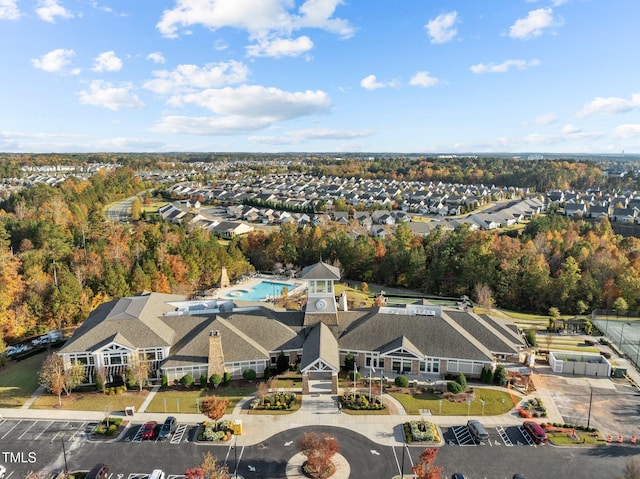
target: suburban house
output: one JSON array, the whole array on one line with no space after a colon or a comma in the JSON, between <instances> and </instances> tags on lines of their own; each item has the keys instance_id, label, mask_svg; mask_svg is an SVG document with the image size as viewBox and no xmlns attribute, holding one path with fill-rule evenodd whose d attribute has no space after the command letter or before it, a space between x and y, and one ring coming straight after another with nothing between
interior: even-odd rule
<instances>
[{"instance_id":1,"label":"suburban house","mask_svg":"<svg viewBox=\"0 0 640 479\"><path fill-rule=\"evenodd\" d=\"M478 377L484 367L494 367L497 361L516 357L525 344L514 323L487 315L475 314L464 302L455 307L436 306L421 298L413 303L349 310L346 294L335 297L334 283L340 280L339 269L319 261L304 269L298 276L307 282L307 302L304 311L283 311L256 304L213 299L188 301L180 295L146 293L112 300L95 309L59 352L67 366L78 363L85 365L88 383L94 383L96 371L105 373L109 382L123 376L127 367L135 361L149 362L150 380L159 380L164 374L171 383L189 373L195 378L228 372L234 378L240 378L245 370L253 369L260 377L268 367L275 366L279 354L287 355L290 364L298 364L303 376L303 392L308 388L308 379L326 379L332 381L332 390L337 391L337 374L346 355L353 354L363 374L405 374L414 379L435 379L460 372L472 377Z\"/></svg>"}]
</instances>

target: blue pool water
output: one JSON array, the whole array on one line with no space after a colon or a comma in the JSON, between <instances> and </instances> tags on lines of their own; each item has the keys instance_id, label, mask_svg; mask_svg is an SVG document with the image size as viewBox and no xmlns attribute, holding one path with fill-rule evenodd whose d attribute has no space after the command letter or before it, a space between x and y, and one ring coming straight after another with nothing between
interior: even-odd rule
<instances>
[{"instance_id":1,"label":"blue pool water","mask_svg":"<svg viewBox=\"0 0 640 479\"><path fill-rule=\"evenodd\" d=\"M266 281L262 281L249 289L245 288L235 289L227 293L225 297L247 301L263 301L268 297L280 297L282 293L282 289L286 287L290 294L297 285L289 283Z\"/></svg>"}]
</instances>

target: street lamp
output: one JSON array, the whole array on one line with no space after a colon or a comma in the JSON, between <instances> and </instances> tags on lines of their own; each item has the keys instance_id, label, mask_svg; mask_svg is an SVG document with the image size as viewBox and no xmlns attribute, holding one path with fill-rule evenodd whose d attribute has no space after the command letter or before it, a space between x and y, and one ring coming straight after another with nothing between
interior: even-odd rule
<instances>
[{"instance_id":1,"label":"street lamp","mask_svg":"<svg viewBox=\"0 0 640 479\"><path fill-rule=\"evenodd\" d=\"M623 352L621 348L623 339L623 334L625 325L631 325L631 323L630 322L626 322L624 323L623 323L620 334L620 338L619 345L618 349L619 349L622 354Z\"/></svg>"},{"instance_id":2,"label":"street lamp","mask_svg":"<svg viewBox=\"0 0 640 479\"><path fill-rule=\"evenodd\" d=\"M64 469L65 475L68 471L68 469L66 451L64 441L64 435L61 439L62 447L63 451L64 463L65 468Z\"/></svg>"}]
</instances>

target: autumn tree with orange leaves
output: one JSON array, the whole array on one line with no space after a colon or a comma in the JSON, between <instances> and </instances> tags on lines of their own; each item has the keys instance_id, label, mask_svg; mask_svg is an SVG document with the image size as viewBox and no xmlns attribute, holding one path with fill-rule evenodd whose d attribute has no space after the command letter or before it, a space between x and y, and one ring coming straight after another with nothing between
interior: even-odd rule
<instances>
[{"instance_id":1,"label":"autumn tree with orange leaves","mask_svg":"<svg viewBox=\"0 0 640 479\"><path fill-rule=\"evenodd\" d=\"M438 452L438 448L426 448L421 454L418 463L411 469L415 475L416 479L442 479L442 469L438 466L434 465Z\"/></svg>"}]
</instances>

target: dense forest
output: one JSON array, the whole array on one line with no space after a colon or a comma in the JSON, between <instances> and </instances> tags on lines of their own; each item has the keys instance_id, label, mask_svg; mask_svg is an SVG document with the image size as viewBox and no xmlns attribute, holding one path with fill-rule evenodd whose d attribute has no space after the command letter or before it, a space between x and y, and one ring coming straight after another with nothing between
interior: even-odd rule
<instances>
[{"instance_id":1,"label":"dense forest","mask_svg":"<svg viewBox=\"0 0 640 479\"><path fill-rule=\"evenodd\" d=\"M640 240L636 238L623 238L614 234L607 220L596 225L559 216L541 216L532 220L521 234L514 237L506 234L469 230L466 226L451 232L440 228L425 237L414 236L404 224L399 225L394 234L383 241L364 236L354 238L344 227L296 229L288 224L275 233L251 232L239 242L241 247L256 269L269 268L276 262L302 267L322 259L340 265L345 278L407 288L431 295L457 296L466 295L476 300L491 301L501 307L546 314L552 305L565 314L586 312L598 308L611 307L618 297L624 298L631 312L640 309Z\"/></svg>"},{"instance_id":2,"label":"dense forest","mask_svg":"<svg viewBox=\"0 0 640 479\"><path fill-rule=\"evenodd\" d=\"M287 224L272 232L258 231L224 242L202 230L152 220L121 224L105 220L103 206L155 187L140 180L133 169L122 167L110 171L102 170L86 180L71 177L54 187L40 183L10 195L0 206L0 331L9 341L50 328L78 324L102 301L147 290L192 295L215 285L224 264L232 278L253 270L272 270L279 264L296 270L322 259L340 266L344 278L413 289L430 295L465 296L511 309L543 313L556 306L562 313L581 313L611 306L622 297L631 313L640 311L640 239L616 236L607 221L594 224L553 215L535 218L519 233L474 232L465 227L452 231L437 229L426 237L414 236L404 224L383 240L355 234L347 228L338 226L298 228ZM326 163L326 167L354 170L365 168L364 174L390 174L391 166L367 160ZM571 181L586 181L597 170L590 164L563 167ZM414 175L402 166L417 161L416 170L426 175L426 159L412 159L396 163L397 175ZM136 166L156 167L160 158L141 156L127 159ZM501 163L502 170L510 170L512 163ZM450 172L457 169L455 161L449 164ZM323 160L314 159L316 169Z\"/></svg>"}]
</instances>

